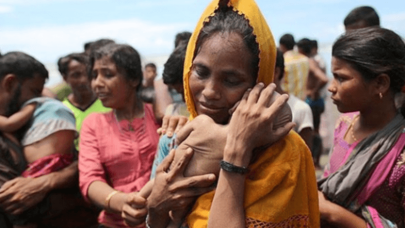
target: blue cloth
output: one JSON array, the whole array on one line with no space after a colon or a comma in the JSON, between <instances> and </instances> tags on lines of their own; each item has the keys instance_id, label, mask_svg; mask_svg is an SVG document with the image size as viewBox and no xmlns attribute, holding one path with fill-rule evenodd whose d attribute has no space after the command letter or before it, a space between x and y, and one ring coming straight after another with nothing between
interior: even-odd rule
<instances>
[{"instance_id":1,"label":"blue cloth","mask_svg":"<svg viewBox=\"0 0 405 228\"><path fill-rule=\"evenodd\" d=\"M29 129L25 133L22 140L21 139L21 144L24 146L37 142L58 131L65 130L72 130L76 132L75 117L71 110L65 106L62 102L51 98L39 97L27 101L23 106L33 103L37 103L37 105L32 118L29 123Z\"/></svg>"},{"instance_id":2,"label":"blue cloth","mask_svg":"<svg viewBox=\"0 0 405 228\"><path fill-rule=\"evenodd\" d=\"M306 103L312 108L320 108L324 109L325 103L324 104L324 99L322 98L318 98L317 100L313 100L309 97L306 98Z\"/></svg>"},{"instance_id":3,"label":"blue cloth","mask_svg":"<svg viewBox=\"0 0 405 228\"><path fill-rule=\"evenodd\" d=\"M158 149L155 159L152 166L151 178L149 179L153 179L155 176L157 167L161 164L164 158L168 155L171 150L171 149L176 148L175 144L175 140L176 136L175 134L170 138L165 135L161 136L159 140Z\"/></svg>"}]
</instances>

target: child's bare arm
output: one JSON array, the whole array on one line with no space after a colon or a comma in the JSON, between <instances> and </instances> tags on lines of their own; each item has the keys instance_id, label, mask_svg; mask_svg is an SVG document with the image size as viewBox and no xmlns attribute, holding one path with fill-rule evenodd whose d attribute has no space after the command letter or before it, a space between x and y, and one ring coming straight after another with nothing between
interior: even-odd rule
<instances>
[{"instance_id":1,"label":"child's bare arm","mask_svg":"<svg viewBox=\"0 0 405 228\"><path fill-rule=\"evenodd\" d=\"M9 117L0 116L0 130L6 132L13 132L19 129L25 125L30 119L32 116L34 112L36 107L36 103L33 103L26 106L19 111Z\"/></svg>"}]
</instances>

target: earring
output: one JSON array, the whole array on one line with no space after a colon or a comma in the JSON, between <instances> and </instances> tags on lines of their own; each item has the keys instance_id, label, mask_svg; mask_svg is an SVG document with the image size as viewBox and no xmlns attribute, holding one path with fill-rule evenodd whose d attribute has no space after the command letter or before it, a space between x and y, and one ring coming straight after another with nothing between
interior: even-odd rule
<instances>
[{"instance_id":1,"label":"earring","mask_svg":"<svg viewBox=\"0 0 405 228\"><path fill-rule=\"evenodd\" d=\"M379 96L381 100L383 97L382 93L380 91Z\"/></svg>"}]
</instances>

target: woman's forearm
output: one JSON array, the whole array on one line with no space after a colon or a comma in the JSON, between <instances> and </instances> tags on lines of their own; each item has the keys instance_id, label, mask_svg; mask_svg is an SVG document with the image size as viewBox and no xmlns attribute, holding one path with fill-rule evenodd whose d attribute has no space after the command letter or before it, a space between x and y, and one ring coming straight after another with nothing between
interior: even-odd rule
<instances>
[{"instance_id":1,"label":"woman's forearm","mask_svg":"<svg viewBox=\"0 0 405 228\"><path fill-rule=\"evenodd\" d=\"M215 227L245 227L245 217L243 205L244 197L244 188L245 176L237 173L230 173L226 171L222 170L220 172L218 184L212 204L208 221L208 227L212 228Z\"/></svg>"},{"instance_id":2,"label":"woman's forearm","mask_svg":"<svg viewBox=\"0 0 405 228\"><path fill-rule=\"evenodd\" d=\"M227 171L221 169L215 194L212 204L208 221L208 227L212 228L215 227L245 227L244 197L245 175ZM247 167L249 163L250 158L241 155L240 150L246 150L246 148L241 148L237 149L232 146L226 146L225 148L223 160L237 166ZM237 145L235 144L227 144L230 145Z\"/></svg>"},{"instance_id":3,"label":"woman's forearm","mask_svg":"<svg viewBox=\"0 0 405 228\"><path fill-rule=\"evenodd\" d=\"M321 219L325 220L329 223L337 227L348 228L366 228L367 226L366 222L364 220L348 210L340 206L329 201L327 201L327 210L321 211Z\"/></svg>"},{"instance_id":4,"label":"woman's forearm","mask_svg":"<svg viewBox=\"0 0 405 228\"><path fill-rule=\"evenodd\" d=\"M88 197L93 203L102 208L109 211L117 213L121 213L122 212L122 208L125 203L127 198L127 194L126 193L118 192L112 195L112 193L117 190L115 190L107 184L103 182L99 181L93 181L95 182L91 183L88 189ZM107 201L107 197L109 197L109 200Z\"/></svg>"}]
</instances>

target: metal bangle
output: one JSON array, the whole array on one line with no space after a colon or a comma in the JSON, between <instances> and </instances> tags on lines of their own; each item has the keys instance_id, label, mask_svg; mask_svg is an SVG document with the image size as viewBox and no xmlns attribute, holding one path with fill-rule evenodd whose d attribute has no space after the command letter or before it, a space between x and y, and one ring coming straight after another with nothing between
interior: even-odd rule
<instances>
[{"instance_id":1,"label":"metal bangle","mask_svg":"<svg viewBox=\"0 0 405 228\"><path fill-rule=\"evenodd\" d=\"M106 198L105 201L105 205L108 210L110 208L110 204L111 198L116 194L120 192L115 190L109 194Z\"/></svg>"}]
</instances>

